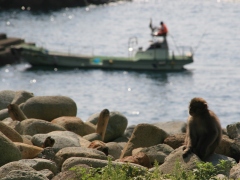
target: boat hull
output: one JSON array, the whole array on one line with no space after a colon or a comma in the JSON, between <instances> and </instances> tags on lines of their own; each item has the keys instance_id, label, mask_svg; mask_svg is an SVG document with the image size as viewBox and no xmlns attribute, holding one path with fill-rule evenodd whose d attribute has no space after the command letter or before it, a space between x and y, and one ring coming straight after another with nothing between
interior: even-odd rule
<instances>
[{"instance_id":1,"label":"boat hull","mask_svg":"<svg viewBox=\"0 0 240 180\"><path fill-rule=\"evenodd\" d=\"M145 60L143 59L139 60L135 60L132 58L119 58L113 57L93 56L95 57L89 56L83 56L60 54L53 54L55 53L42 54L22 53L23 60L27 62L33 66L47 66L62 67L71 68L94 69L116 69L137 70L141 70L164 71L168 71L183 70L185 65L193 62L193 58L177 59L155 60Z\"/></svg>"},{"instance_id":2,"label":"boat hull","mask_svg":"<svg viewBox=\"0 0 240 180\"><path fill-rule=\"evenodd\" d=\"M132 57L126 58L128 57L120 57L98 56L74 55L66 53L62 53L50 51L46 50L46 49L34 46L26 46L24 45L19 48L21 59L35 67L38 66L47 66L60 67L71 68L94 69L110 69L133 70L140 70L163 71L176 71L183 70L185 65L193 62L193 56L172 56L170 59L169 57L162 59L145 59L144 57L140 58Z\"/></svg>"}]
</instances>

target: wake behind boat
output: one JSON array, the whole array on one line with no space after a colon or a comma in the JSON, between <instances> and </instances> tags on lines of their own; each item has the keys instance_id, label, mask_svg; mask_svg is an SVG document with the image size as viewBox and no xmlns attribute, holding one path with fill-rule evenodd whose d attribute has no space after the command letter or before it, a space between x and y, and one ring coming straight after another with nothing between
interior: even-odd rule
<instances>
[{"instance_id":1,"label":"wake behind boat","mask_svg":"<svg viewBox=\"0 0 240 180\"><path fill-rule=\"evenodd\" d=\"M178 55L173 52L169 53L169 49L167 40L166 36L161 39L155 37L148 48L144 50L141 47L136 50L132 45L137 43L137 38L135 37L129 39L128 47L129 53L129 57L118 57L91 55L76 55L65 53L50 51L44 48L29 44L25 44L14 47L14 51L19 53L20 57L25 61L29 63L33 66L52 66L56 67L79 68L88 69L92 68L97 69L110 69L133 70L141 70L164 71L176 71L183 70L185 65L193 62L193 54L190 47L188 50L190 52L185 52L186 49L181 48L178 47L178 51L181 50Z\"/></svg>"}]
</instances>

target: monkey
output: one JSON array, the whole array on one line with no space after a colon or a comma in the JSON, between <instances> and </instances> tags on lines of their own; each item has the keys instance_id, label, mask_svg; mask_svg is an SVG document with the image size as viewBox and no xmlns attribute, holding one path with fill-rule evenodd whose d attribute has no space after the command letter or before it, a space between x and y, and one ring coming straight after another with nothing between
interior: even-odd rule
<instances>
[{"instance_id":1,"label":"monkey","mask_svg":"<svg viewBox=\"0 0 240 180\"><path fill-rule=\"evenodd\" d=\"M205 160L212 155L219 144L222 138L222 130L220 122L217 116L213 111L208 109L208 105L206 101L202 98L198 97L194 97L190 102L189 107L189 115L187 124L187 128L185 140L183 150L183 158L187 157L190 153L193 153L197 155L200 159L204 161Z\"/></svg>"}]
</instances>

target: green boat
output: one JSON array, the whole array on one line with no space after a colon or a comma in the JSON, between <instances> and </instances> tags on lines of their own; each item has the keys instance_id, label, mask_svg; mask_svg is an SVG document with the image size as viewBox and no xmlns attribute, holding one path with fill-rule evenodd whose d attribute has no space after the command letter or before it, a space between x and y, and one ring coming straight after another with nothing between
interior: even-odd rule
<instances>
[{"instance_id":1,"label":"green boat","mask_svg":"<svg viewBox=\"0 0 240 180\"><path fill-rule=\"evenodd\" d=\"M185 70L184 66L193 62L193 53L190 47L187 52L185 52L186 48L182 48L178 47L179 55L174 52L169 53L169 49L168 45L167 38L163 37L160 39L155 37L151 42L150 46L144 50L140 47L141 48L134 49L133 45L137 46L136 45L137 39L138 38L134 37L129 39L128 43L129 57L115 57L107 56L89 55L73 54L50 51L50 50L44 48L29 44L24 44L20 46L14 47L13 50L18 52L23 60L27 62L33 66L44 66L65 67L69 68L98 69L110 69L133 70L141 70L164 71L174 71Z\"/></svg>"}]
</instances>

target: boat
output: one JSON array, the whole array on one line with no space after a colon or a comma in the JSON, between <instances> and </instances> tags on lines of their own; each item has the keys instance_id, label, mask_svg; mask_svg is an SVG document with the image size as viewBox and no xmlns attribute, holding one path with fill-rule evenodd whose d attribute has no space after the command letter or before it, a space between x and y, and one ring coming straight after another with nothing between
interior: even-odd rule
<instances>
[{"instance_id":1,"label":"boat","mask_svg":"<svg viewBox=\"0 0 240 180\"><path fill-rule=\"evenodd\" d=\"M181 51L176 55L174 51L170 52L166 36L160 39L155 37L151 40L150 46L145 49L141 47L135 48L137 41L138 41L136 37L130 37L128 43L128 57L115 57L107 56L89 55L73 54L58 52L51 51L45 48L29 44L24 44L21 46L14 47L13 51L18 52L23 60L27 62L33 66L45 66L64 67L68 68L99 69L110 69L133 70L140 70L163 71L174 71L185 70L184 66L193 62L193 53L190 47L188 48L188 52L184 51L187 48L181 48ZM179 46L177 50L180 50Z\"/></svg>"}]
</instances>

